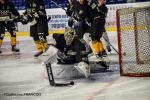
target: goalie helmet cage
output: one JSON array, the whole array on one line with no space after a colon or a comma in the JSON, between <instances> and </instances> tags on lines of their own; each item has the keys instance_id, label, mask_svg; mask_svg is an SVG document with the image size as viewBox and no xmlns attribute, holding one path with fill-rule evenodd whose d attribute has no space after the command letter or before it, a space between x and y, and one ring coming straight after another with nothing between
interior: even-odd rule
<instances>
[{"instance_id":1,"label":"goalie helmet cage","mask_svg":"<svg viewBox=\"0 0 150 100\"><path fill-rule=\"evenodd\" d=\"M142 77L150 77L150 7L140 7L138 8L130 8L118 9L116 13L118 40L119 62L121 76L125 76Z\"/></svg>"}]
</instances>

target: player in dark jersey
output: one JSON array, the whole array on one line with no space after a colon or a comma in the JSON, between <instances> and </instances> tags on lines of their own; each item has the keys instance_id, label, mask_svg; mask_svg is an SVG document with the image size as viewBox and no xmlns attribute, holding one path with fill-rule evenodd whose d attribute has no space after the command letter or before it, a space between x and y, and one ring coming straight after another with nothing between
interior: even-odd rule
<instances>
[{"instance_id":1,"label":"player in dark jersey","mask_svg":"<svg viewBox=\"0 0 150 100\"><path fill-rule=\"evenodd\" d=\"M104 0L90 0L88 4L89 4L90 10L90 15L89 20L88 20L91 25L90 28L90 32L92 40L92 48L93 52L96 56L97 57L103 57L101 56L106 55L106 51L105 51L101 40L99 39L103 36L102 35L105 31L105 24L106 20L105 22L107 11L108 13L108 10L105 4Z\"/></svg>"},{"instance_id":2,"label":"player in dark jersey","mask_svg":"<svg viewBox=\"0 0 150 100\"><path fill-rule=\"evenodd\" d=\"M10 33L11 37L11 41L12 51L15 52L19 52L19 50L16 46L16 36L15 29L16 31L15 22L13 20L9 20L15 18L16 18L20 16L19 13L12 2L8 0L0 0L0 53L2 53L1 48L1 47L5 33L6 28L9 33Z\"/></svg>"},{"instance_id":3,"label":"player in dark jersey","mask_svg":"<svg viewBox=\"0 0 150 100\"><path fill-rule=\"evenodd\" d=\"M90 73L90 70L88 58L88 51L85 45L86 44L84 44L79 40L78 35L77 37L74 33L74 29L70 27L67 27L65 33L63 34L53 34L53 38L54 38L56 42L55 47L59 50L58 53L58 64L73 64L78 63L78 66L77 64L76 68L87 77L89 77Z\"/></svg>"},{"instance_id":4,"label":"player in dark jersey","mask_svg":"<svg viewBox=\"0 0 150 100\"><path fill-rule=\"evenodd\" d=\"M46 36L48 36L48 25L45 7L44 2L43 0L26 0L26 11L24 12L23 19L25 19L21 22L24 24L27 24L29 22L31 23L30 30L30 36L33 37L36 47L38 51L34 56L37 57L45 51L47 47L47 41Z\"/></svg>"},{"instance_id":5,"label":"player in dark jersey","mask_svg":"<svg viewBox=\"0 0 150 100\"><path fill-rule=\"evenodd\" d=\"M66 13L69 17L70 15L70 18L68 22L68 25L71 26L72 26L72 22L73 23L73 27L75 30L76 35L77 35L82 42L85 43L84 39L83 41L83 36L87 30L88 28L88 26L86 22L87 16L89 15L88 12L89 14L88 9L88 4L87 0L68 0L69 3L68 4Z\"/></svg>"},{"instance_id":6,"label":"player in dark jersey","mask_svg":"<svg viewBox=\"0 0 150 100\"><path fill-rule=\"evenodd\" d=\"M62 63L65 62L63 63L71 64L79 62L83 60L84 61L87 63L88 63L87 54L88 53L87 50L86 46L79 40L78 35L77 37L74 33L74 29L67 27L68 29L67 28L64 34L53 34L53 38L55 39L56 43L56 48L58 48L60 52L63 52L68 58L61 59L59 60L60 62L62 59Z\"/></svg>"}]
</instances>

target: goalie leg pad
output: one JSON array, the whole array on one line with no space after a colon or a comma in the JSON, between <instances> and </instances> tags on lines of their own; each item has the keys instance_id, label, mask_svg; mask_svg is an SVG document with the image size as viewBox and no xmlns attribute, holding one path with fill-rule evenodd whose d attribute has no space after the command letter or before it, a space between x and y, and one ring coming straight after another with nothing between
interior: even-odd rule
<instances>
[{"instance_id":1,"label":"goalie leg pad","mask_svg":"<svg viewBox=\"0 0 150 100\"><path fill-rule=\"evenodd\" d=\"M82 61L83 62L78 63L78 65L74 67L82 74L86 76L84 77L88 78L90 75L90 66L86 63Z\"/></svg>"}]
</instances>

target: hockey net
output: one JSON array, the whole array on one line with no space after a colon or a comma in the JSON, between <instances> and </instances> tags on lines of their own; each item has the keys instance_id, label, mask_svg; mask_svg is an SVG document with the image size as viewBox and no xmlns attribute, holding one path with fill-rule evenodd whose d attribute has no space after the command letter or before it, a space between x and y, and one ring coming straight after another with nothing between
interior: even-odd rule
<instances>
[{"instance_id":1,"label":"hockey net","mask_svg":"<svg viewBox=\"0 0 150 100\"><path fill-rule=\"evenodd\" d=\"M139 8L129 8L121 9L117 10L117 25L118 39L118 43L119 57L120 71L121 75L126 76L137 76L141 77L150 76L150 7L141 7Z\"/></svg>"}]
</instances>

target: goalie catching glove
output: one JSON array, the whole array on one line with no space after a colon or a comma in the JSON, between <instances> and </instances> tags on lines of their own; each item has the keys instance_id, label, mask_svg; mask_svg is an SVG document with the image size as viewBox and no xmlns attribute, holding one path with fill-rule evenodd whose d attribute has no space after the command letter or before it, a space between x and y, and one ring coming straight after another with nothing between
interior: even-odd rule
<instances>
[{"instance_id":1,"label":"goalie catching glove","mask_svg":"<svg viewBox=\"0 0 150 100\"><path fill-rule=\"evenodd\" d=\"M76 56L75 58L76 55L65 54L64 52L58 51L57 53L58 59L57 57L58 63L59 64L72 64L76 63Z\"/></svg>"}]
</instances>

